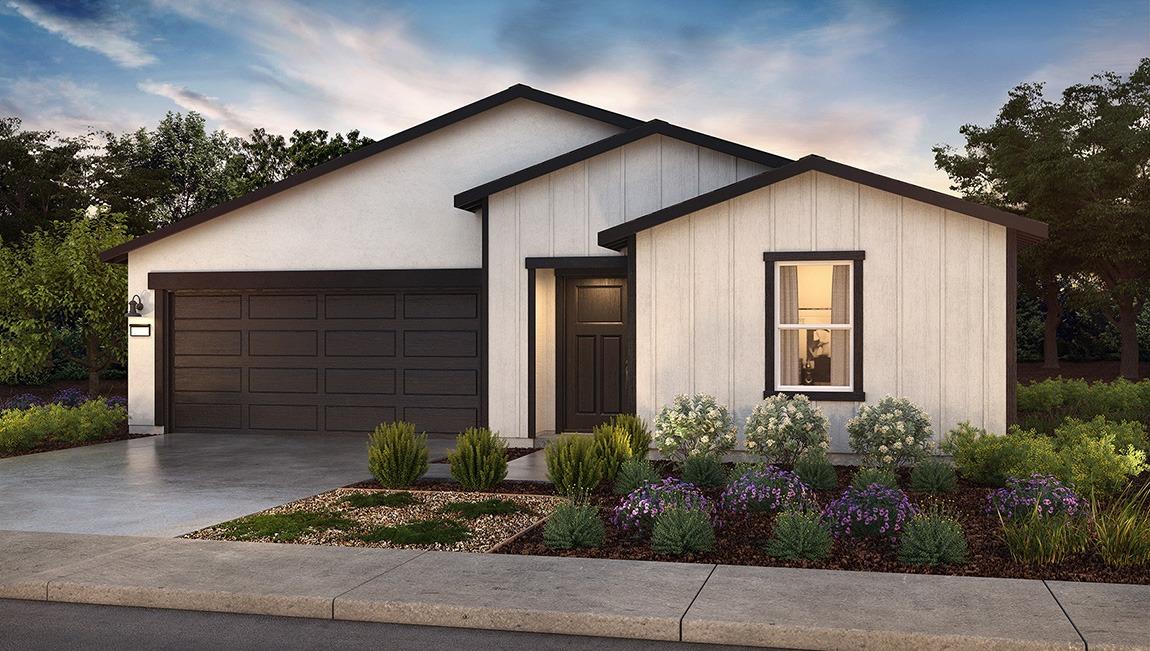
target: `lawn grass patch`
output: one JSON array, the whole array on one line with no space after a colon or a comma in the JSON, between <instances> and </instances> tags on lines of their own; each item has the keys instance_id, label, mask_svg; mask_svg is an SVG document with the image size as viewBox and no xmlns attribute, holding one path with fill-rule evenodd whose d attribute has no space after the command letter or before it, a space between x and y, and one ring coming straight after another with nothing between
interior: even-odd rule
<instances>
[{"instance_id":1,"label":"lawn grass patch","mask_svg":"<svg viewBox=\"0 0 1150 651\"><path fill-rule=\"evenodd\" d=\"M469 520L473 520L485 515L508 515L526 510L511 500L492 498L477 502L459 501L448 503L441 508L442 512L453 513Z\"/></svg>"},{"instance_id":2,"label":"lawn grass patch","mask_svg":"<svg viewBox=\"0 0 1150 651\"><path fill-rule=\"evenodd\" d=\"M471 533L462 524L453 520L432 519L417 521L407 524L377 528L371 531L358 535L357 538L365 542L386 542L402 545L425 545L436 544L451 545L462 541L470 537Z\"/></svg>"},{"instance_id":3,"label":"lawn grass patch","mask_svg":"<svg viewBox=\"0 0 1150 651\"><path fill-rule=\"evenodd\" d=\"M217 525L224 534L236 540L251 540L265 538L273 538L280 541L294 541L309 533L330 529L348 530L357 526L354 521L329 512L299 511L290 513L260 514L246 516Z\"/></svg>"},{"instance_id":4,"label":"lawn grass patch","mask_svg":"<svg viewBox=\"0 0 1150 651\"><path fill-rule=\"evenodd\" d=\"M412 493L404 491L395 493L385 492L355 493L347 496L341 501L355 508L383 507L402 508L421 503Z\"/></svg>"}]
</instances>

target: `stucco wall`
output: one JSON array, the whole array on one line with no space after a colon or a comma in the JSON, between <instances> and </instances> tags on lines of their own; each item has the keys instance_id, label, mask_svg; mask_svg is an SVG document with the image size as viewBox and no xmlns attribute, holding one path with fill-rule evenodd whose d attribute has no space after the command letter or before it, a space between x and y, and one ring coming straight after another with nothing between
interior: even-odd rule
<instances>
[{"instance_id":1,"label":"stucco wall","mask_svg":"<svg viewBox=\"0 0 1150 651\"><path fill-rule=\"evenodd\" d=\"M1005 278L1006 233L1004 227L819 173L809 172L640 233L637 239L637 408L648 419L677 393L707 392L731 406L740 426L764 391L764 251L864 250L864 388L869 401L887 394L905 396L928 411L937 434L965 419L996 432L1005 428ZM832 423L832 449L848 452L844 423L857 409L857 402L821 402Z\"/></svg>"},{"instance_id":2,"label":"stucco wall","mask_svg":"<svg viewBox=\"0 0 1150 651\"><path fill-rule=\"evenodd\" d=\"M527 436L527 272L523 263L526 257L618 255L597 245L598 231L764 171L762 165L657 134L607 152L498 193L489 198L489 367L489 425L511 439ZM535 373L554 382L554 347L537 349ZM537 412L536 431L554 429L553 402L548 411ZM544 396L554 396L553 386L537 390L536 406Z\"/></svg>"},{"instance_id":3,"label":"stucco wall","mask_svg":"<svg viewBox=\"0 0 1150 651\"><path fill-rule=\"evenodd\" d=\"M147 289L147 274L154 271L203 271L470 268L481 267L481 221L452 207L453 194L621 131L616 127L521 98L480 114L131 252L129 256L129 294L142 294L146 308L142 323L152 322L154 301ZM129 340L129 422L138 428L154 423L154 338Z\"/></svg>"}]
</instances>

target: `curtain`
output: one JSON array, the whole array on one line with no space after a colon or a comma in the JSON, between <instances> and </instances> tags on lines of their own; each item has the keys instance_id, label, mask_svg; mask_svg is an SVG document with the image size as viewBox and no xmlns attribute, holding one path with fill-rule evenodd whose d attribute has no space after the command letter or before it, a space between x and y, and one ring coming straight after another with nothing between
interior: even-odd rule
<instances>
[{"instance_id":1,"label":"curtain","mask_svg":"<svg viewBox=\"0 0 1150 651\"><path fill-rule=\"evenodd\" d=\"M831 330L831 384L837 386L846 386L850 384L850 330ZM832 277L832 292L831 317L832 323L839 324L849 323L850 295L850 271L848 265L834 265Z\"/></svg>"},{"instance_id":2,"label":"curtain","mask_svg":"<svg viewBox=\"0 0 1150 651\"><path fill-rule=\"evenodd\" d=\"M778 266L779 279L778 316L779 323L790 323L797 324L799 320L798 272L797 266ZM778 334L780 339L780 374L779 383L788 386L800 385L801 372L799 354L799 330L779 330ZM772 323L767 327L773 327Z\"/></svg>"}]
</instances>

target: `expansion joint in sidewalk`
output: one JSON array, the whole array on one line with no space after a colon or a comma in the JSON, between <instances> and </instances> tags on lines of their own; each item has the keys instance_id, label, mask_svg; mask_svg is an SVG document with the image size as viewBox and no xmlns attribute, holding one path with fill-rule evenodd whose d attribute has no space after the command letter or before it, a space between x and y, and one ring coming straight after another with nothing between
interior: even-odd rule
<instances>
[{"instance_id":1,"label":"expansion joint in sidewalk","mask_svg":"<svg viewBox=\"0 0 1150 651\"><path fill-rule=\"evenodd\" d=\"M1056 596L1046 580L1041 581L1051 595L1055 602L1066 617L1068 621L1074 629L1076 633L1082 641L1084 651L1089 651L1089 644L1078 628L1076 624Z\"/></svg>"},{"instance_id":2,"label":"expansion joint in sidewalk","mask_svg":"<svg viewBox=\"0 0 1150 651\"><path fill-rule=\"evenodd\" d=\"M717 565L713 565L710 571L700 586L698 590L679 619L679 642L683 641L683 621L688 613L716 570L718 566Z\"/></svg>"},{"instance_id":3,"label":"expansion joint in sidewalk","mask_svg":"<svg viewBox=\"0 0 1150 651\"><path fill-rule=\"evenodd\" d=\"M334 596L331 601L331 619L335 621L335 603L339 598L368 583L398 569L403 566L427 553L428 550L421 550L419 553L404 561L378 574L372 576L360 583Z\"/></svg>"}]
</instances>

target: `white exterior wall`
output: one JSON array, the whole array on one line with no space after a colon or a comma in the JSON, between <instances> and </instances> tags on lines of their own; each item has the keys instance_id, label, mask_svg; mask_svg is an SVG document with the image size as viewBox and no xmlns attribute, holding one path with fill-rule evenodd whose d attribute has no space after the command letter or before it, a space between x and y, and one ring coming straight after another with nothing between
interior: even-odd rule
<instances>
[{"instance_id":1,"label":"white exterior wall","mask_svg":"<svg viewBox=\"0 0 1150 651\"><path fill-rule=\"evenodd\" d=\"M619 132L620 128L520 98L143 247L129 253L129 294L141 294L145 304L144 317L133 322L154 323L154 301L146 287L149 272L451 268L477 268L481 266L481 221L452 207L452 197L461 191ZM138 429L151 427L154 420L154 337L129 339L129 420Z\"/></svg>"},{"instance_id":2,"label":"white exterior wall","mask_svg":"<svg viewBox=\"0 0 1150 651\"><path fill-rule=\"evenodd\" d=\"M656 134L492 195L488 201L489 239L489 426L509 438L528 437L527 412L528 327L526 257L595 256L619 254L597 246L597 232L766 170L762 165ZM536 359L536 431L554 430L554 341L549 342L537 340ZM554 278L548 288L537 279L538 289L551 295L537 294L537 319L554 319ZM551 302L550 317L543 313L540 304ZM543 400L551 400L544 410Z\"/></svg>"},{"instance_id":3,"label":"white exterior wall","mask_svg":"<svg viewBox=\"0 0 1150 651\"><path fill-rule=\"evenodd\" d=\"M864 250L864 389L869 402L888 394L907 397L929 413L936 433L944 433L963 419L999 433L1005 429L1006 228L822 173L809 172L639 233L636 244L637 409L648 420L678 393L706 392L730 406L740 427L765 388L765 269L762 254L768 251ZM849 451L844 422L856 412L859 402L820 402L832 424L832 450Z\"/></svg>"}]
</instances>

